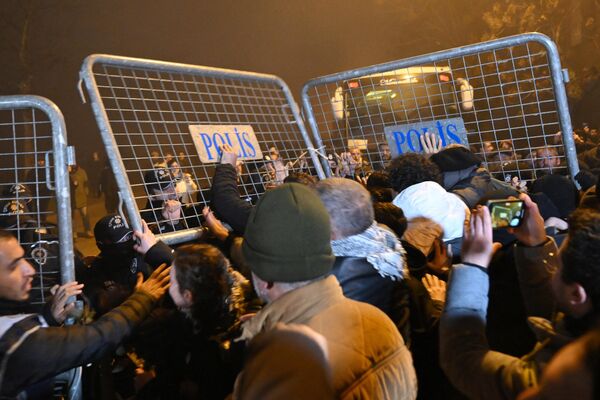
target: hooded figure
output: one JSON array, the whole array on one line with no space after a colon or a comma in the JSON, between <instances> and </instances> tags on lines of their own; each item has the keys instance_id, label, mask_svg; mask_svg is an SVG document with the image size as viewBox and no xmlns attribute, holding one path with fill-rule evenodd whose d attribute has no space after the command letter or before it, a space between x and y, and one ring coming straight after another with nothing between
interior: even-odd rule
<instances>
[{"instance_id":1,"label":"hooded figure","mask_svg":"<svg viewBox=\"0 0 600 400\"><path fill-rule=\"evenodd\" d=\"M489 171L482 166L482 160L468 149L461 146L445 148L438 153L432 155L431 159L439 168L443 176L443 187L448 191L460 197L470 209L476 205L480 198L493 191L503 191L507 196L518 196L518 192L513 187L506 183L492 177Z\"/></svg>"}]
</instances>

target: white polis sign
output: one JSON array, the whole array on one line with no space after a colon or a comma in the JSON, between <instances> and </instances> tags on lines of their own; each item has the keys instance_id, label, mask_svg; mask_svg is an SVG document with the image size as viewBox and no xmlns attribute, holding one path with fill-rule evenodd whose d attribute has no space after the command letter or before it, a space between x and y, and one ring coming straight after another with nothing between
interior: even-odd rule
<instances>
[{"instance_id":1,"label":"white polis sign","mask_svg":"<svg viewBox=\"0 0 600 400\"><path fill-rule=\"evenodd\" d=\"M238 152L238 158L241 160L253 160L262 159L263 155L254 132L252 126L248 125L189 125L189 130L192 137L200 159L202 163L217 163L221 154L220 147L225 144L229 145Z\"/></svg>"}]
</instances>

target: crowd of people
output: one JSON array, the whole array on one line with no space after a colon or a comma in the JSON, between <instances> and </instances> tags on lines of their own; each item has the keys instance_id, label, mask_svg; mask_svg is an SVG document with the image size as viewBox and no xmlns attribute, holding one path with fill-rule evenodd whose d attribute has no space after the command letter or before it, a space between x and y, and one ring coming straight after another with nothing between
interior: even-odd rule
<instances>
[{"instance_id":1,"label":"crowd of people","mask_svg":"<svg viewBox=\"0 0 600 400\"><path fill-rule=\"evenodd\" d=\"M0 398L49 398L59 378L69 383L75 367L83 366L83 398L195 399L200 398L265 399L464 399L598 399L600 393L600 191L596 191L598 167L582 158L578 189L560 167L560 158L552 146L535 150L536 173L526 185L493 176L489 163L495 148L511 144L491 143L479 152L460 146L443 147L424 137L424 154L408 153L392 159L387 145L380 146L381 160L371 166L355 148L330 165L336 176L318 181L311 175L286 169L286 163L272 163L275 184L254 205L240 197L238 154L225 144L212 180L210 205L200 210L194 196L199 188L175 159L157 160L143 178L149 194L140 231L133 231L125 217L111 210L90 229L84 202L78 202L77 189L86 180L75 166L71 172L75 205L85 224L85 234L95 237L99 254L77 260L76 281L54 286L52 298L42 310L32 310L28 303L34 271L14 234L0 229ZM488 201L496 199L520 199L524 209L520 226L493 230ZM201 239L171 247L155 235L201 224L205 227ZM597 131L589 129L579 137L586 143L596 143ZM597 146L581 150L580 157L591 157ZM275 162L280 156L274 147L269 153ZM63 325L67 318L78 320L74 325Z\"/></svg>"}]
</instances>

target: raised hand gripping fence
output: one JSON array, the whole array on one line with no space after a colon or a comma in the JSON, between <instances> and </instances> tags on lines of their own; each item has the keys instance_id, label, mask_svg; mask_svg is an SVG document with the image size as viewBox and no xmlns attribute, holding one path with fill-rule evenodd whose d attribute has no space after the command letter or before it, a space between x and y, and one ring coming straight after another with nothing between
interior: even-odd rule
<instances>
[{"instance_id":1,"label":"raised hand gripping fence","mask_svg":"<svg viewBox=\"0 0 600 400\"><path fill-rule=\"evenodd\" d=\"M566 73L562 70L556 45L546 36L535 32L480 43L330 75L309 81L302 89L303 106L317 145L321 151L323 166L328 176L360 174L384 168L392 157L407 152L422 152L420 136L427 132L439 137L443 145L458 143L469 147L482 158L489 169L501 179L535 179L542 172L569 172L572 177L579 171L565 89Z\"/></svg>"},{"instance_id":2,"label":"raised hand gripping fence","mask_svg":"<svg viewBox=\"0 0 600 400\"><path fill-rule=\"evenodd\" d=\"M30 297L32 303L40 306L44 304L53 285L75 280L69 176L67 165L68 160L64 119L61 112L55 104L41 96L0 96L0 228L7 230L15 235L26 252L26 257L36 270Z\"/></svg>"},{"instance_id":3,"label":"raised hand gripping fence","mask_svg":"<svg viewBox=\"0 0 600 400\"><path fill-rule=\"evenodd\" d=\"M215 166L219 161L219 145L230 144L244 163L238 166L239 182L243 197L251 201L264 192L265 187L278 184L292 171L309 173L324 178L323 171L288 87L280 78L270 75L190 65L104 55L91 55L83 62L80 75L85 84L119 190L134 228L141 229L140 211L147 222L157 224L161 229L160 237L167 242L178 243L198 236L202 207L207 204ZM177 225L177 215L169 214L163 207L169 197L178 197L183 204L184 215ZM170 173L175 180L175 195L168 184Z\"/></svg>"}]
</instances>

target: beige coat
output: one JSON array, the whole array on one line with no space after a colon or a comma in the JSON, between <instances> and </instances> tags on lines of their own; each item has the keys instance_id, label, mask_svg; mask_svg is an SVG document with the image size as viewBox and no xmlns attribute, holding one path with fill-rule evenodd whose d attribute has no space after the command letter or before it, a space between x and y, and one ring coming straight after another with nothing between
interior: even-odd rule
<instances>
[{"instance_id":1,"label":"beige coat","mask_svg":"<svg viewBox=\"0 0 600 400\"><path fill-rule=\"evenodd\" d=\"M242 339L250 339L263 330L270 330L277 322L307 325L327 339L329 358L333 373L333 384L339 399L415 399L417 391L417 382L411 355L393 322L380 310L368 304L351 300L343 296L342 290L334 275L287 293L266 306L254 317L244 324Z\"/></svg>"}]
</instances>

